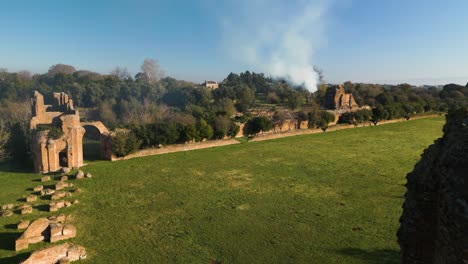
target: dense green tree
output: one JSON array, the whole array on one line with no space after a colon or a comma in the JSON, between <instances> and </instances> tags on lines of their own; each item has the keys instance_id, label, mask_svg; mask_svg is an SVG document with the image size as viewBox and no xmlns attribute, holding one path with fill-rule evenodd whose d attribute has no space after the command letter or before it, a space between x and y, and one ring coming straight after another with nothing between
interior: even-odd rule
<instances>
[{"instance_id":1,"label":"dense green tree","mask_svg":"<svg viewBox=\"0 0 468 264\"><path fill-rule=\"evenodd\" d=\"M326 111L321 111L320 114L318 125L318 127L322 129L324 131L326 131L328 128L329 123L334 122L335 120L335 116L332 112Z\"/></svg>"},{"instance_id":2,"label":"dense green tree","mask_svg":"<svg viewBox=\"0 0 468 264\"><path fill-rule=\"evenodd\" d=\"M363 123L369 121L372 117L372 111L367 109L363 109L356 111L352 114L354 114L354 118L355 120L358 124Z\"/></svg>"},{"instance_id":3,"label":"dense green tree","mask_svg":"<svg viewBox=\"0 0 468 264\"><path fill-rule=\"evenodd\" d=\"M179 141L182 143L194 141L200 141L200 139L199 132L194 124L190 124L184 125L180 124L179 133Z\"/></svg>"},{"instance_id":4,"label":"dense green tree","mask_svg":"<svg viewBox=\"0 0 468 264\"><path fill-rule=\"evenodd\" d=\"M230 117L234 116L236 111L235 109L234 102L229 98L223 98L216 103L216 108L215 106L216 112L216 114L221 115L225 115L229 117Z\"/></svg>"},{"instance_id":5,"label":"dense green tree","mask_svg":"<svg viewBox=\"0 0 468 264\"><path fill-rule=\"evenodd\" d=\"M231 122L227 132L226 135L230 138L235 138L239 132L240 131L240 127L236 124L237 123Z\"/></svg>"},{"instance_id":6,"label":"dense green tree","mask_svg":"<svg viewBox=\"0 0 468 264\"><path fill-rule=\"evenodd\" d=\"M0 120L0 162L5 160L8 156L8 154L7 145L10 139L10 133L6 123L4 121Z\"/></svg>"},{"instance_id":7,"label":"dense green tree","mask_svg":"<svg viewBox=\"0 0 468 264\"><path fill-rule=\"evenodd\" d=\"M7 149L13 161L19 165L23 166L28 167L32 166L32 159L30 146L31 142L31 136L29 128L20 122L17 122L10 125L10 138Z\"/></svg>"},{"instance_id":8,"label":"dense green tree","mask_svg":"<svg viewBox=\"0 0 468 264\"><path fill-rule=\"evenodd\" d=\"M111 141L112 151L117 157L123 157L128 155L137 151L140 146L141 143L137 138L132 131L123 129L117 129L111 137Z\"/></svg>"},{"instance_id":9,"label":"dense green tree","mask_svg":"<svg viewBox=\"0 0 468 264\"><path fill-rule=\"evenodd\" d=\"M217 116L214 118L213 127L213 139L223 139L226 135L231 125L231 121L232 122L227 116Z\"/></svg>"},{"instance_id":10,"label":"dense green tree","mask_svg":"<svg viewBox=\"0 0 468 264\"><path fill-rule=\"evenodd\" d=\"M238 99L235 106L239 112L246 112L250 107L254 105L255 101L255 94L253 90L247 86L241 86L243 87L238 87L236 88L237 92L237 97Z\"/></svg>"},{"instance_id":11,"label":"dense green tree","mask_svg":"<svg viewBox=\"0 0 468 264\"><path fill-rule=\"evenodd\" d=\"M374 124L375 125L379 124L377 123L383 120L387 120L389 116L389 114L387 110L383 107L379 105L375 108L372 109L372 116L371 120Z\"/></svg>"},{"instance_id":12,"label":"dense green tree","mask_svg":"<svg viewBox=\"0 0 468 264\"><path fill-rule=\"evenodd\" d=\"M244 128L244 134L247 136L254 136L261 132L265 132L271 130L273 125L271 119L267 117L263 116L257 116L259 117L254 117L247 122Z\"/></svg>"},{"instance_id":13,"label":"dense green tree","mask_svg":"<svg viewBox=\"0 0 468 264\"><path fill-rule=\"evenodd\" d=\"M197 125L197 128L199 132L200 139L203 140L208 140L212 138L213 136L213 129L204 119L200 119Z\"/></svg>"},{"instance_id":14,"label":"dense green tree","mask_svg":"<svg viewBox=\"0 0 468 264\"><path fill-rule=\"evenodd\" d=\"M294 90L292 91L291 91L287 99L287 104L289 108L289 109L293 110L299 108L297 107L301 106L304 99L303 95L300 93Z\"/></svg>"}]
</instances>

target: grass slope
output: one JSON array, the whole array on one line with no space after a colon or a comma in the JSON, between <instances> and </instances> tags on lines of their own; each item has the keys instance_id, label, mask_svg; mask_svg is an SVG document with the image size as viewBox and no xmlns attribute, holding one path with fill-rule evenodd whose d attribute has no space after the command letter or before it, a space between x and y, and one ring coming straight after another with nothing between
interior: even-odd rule
<instances>
[{"instance_id":1,"label":"grass slope","mask_svg":"<svg viewBox=\"0 0 468 264\"><path fill-rule=\"evenodd\" d=\"M116 162L99 161L83 168L95 177L76 183L84 191L77 196L81 203L61 212L74 214L79 237L71 240L88 248L88 260L83 263L399 263L396 234L404 193L405 176L413 167L423 150L442 134L443 117L376 126L228 146L219 148L169 154ZM30 193L28 189L39 183L33 181L38 175L23 173L0 172L0 204L14 202L23 195ZM0 263L8 263L28 255L22 252L17 257L11 249L18 232L11 227L22 217L0 218ZM36 211L29 219L51 214ZM38 248L48 245L43 243L31 248Z\"/></svg>"}]
</instances>

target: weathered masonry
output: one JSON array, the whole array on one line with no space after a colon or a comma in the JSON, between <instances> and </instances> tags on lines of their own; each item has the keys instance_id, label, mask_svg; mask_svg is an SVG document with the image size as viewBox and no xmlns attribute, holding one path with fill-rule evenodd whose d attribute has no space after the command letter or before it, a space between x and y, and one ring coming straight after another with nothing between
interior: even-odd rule
<instances>
[{"instance_id":1,"label":"weathered masonry","mask_svg":"<svg viewBox=\"0 0 468 264\"><path fill-rule=\"evenodd\" d=\"M356 103L352 94L348 93L346 93L343 86L342 85L338 85L338 86L328 88L325 95L325 107L326 109L335 110L355 110L359 108L358 104Z\"/></svg>"},{"instance_id":2,"label":"weathered masonry","mask_svg":"<svg viewBox=\"0 0 468 264\"><path fill-rule=\"evenodd\" d=\"M64 167L71 168L83 166L83 137L85 133L84 125L91 125L96 127L101 134L101 158L110 159L110 150L108 137L109 133L105 127L101 122L97 122L82 124L80 121L79 111L74 108L73 102L66 93L53 93L53 105L45 105L43 95L36 91L32 100L32 118L30 123L30 127L32 131L32 149L35 171L44 173L57 171Z\"/></svg>"}]
</instances>

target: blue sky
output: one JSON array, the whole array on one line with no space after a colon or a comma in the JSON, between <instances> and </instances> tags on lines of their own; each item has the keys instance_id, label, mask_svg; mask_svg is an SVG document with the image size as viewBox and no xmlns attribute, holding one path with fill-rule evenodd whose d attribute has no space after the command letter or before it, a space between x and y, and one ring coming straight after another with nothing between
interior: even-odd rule
<instances>
[{"instance_id":1,"label":"blue sky","mask_svg":"<svg viewBox=\"0 0 468 264\"><path fill-rule=\"evenodd\" d=\"M302 0L280 1L252 0L225 1L207 0L128 1L112 0L90 1L86 0L76 1L3 1L0 10L0 22L2 26L0 41L0 66L13 71L26 69L35 72L46 72L51 65L58 63L72 64L77 68L107 73L117 66L127 67L132 74L136 73L145 58L157 58L168 75L187 80L200 81L207 79L221 80L230 72L269 69L247 60L239 60L235 45L230 45L232 38L248 44L258 36L232 36L256 27L257 22L269 21L267 25L278 23L278 27L297 16L304 5L326 4L326 8L320 14L320 19L310 24L315 37L305 36L311 47L309 62L322 68L327 81L337 83L349 80L356 81L395 83L403 82L436 84L449 82L466 83L468 79L468 1L404 0L383 1L359 0ZM228 19L233 27L240 25L238 31L226 31L225 23ZM268 44L263 46L268 51Z\"/></svg>"}]
</instances>

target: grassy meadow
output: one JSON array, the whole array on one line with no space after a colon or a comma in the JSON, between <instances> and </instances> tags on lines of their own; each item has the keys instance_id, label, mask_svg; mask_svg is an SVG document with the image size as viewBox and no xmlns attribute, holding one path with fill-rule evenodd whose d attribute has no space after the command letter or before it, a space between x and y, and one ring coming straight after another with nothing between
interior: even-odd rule
<instances>
[{"instance_id":1,"label":"grassy meadow","mask_svg":"<svg viewBox=\"0 0 468 264\"><path fill-rule=\"evenodd\" d=\"M411 170L425 148L442 135L443 116L384 125L292 137L260 142L249 142L217 148L168 154L115 162L101 161L92 162L82 170L93 174L93 178L73 182L84 191L73 196L81 202L58 212L72 215L79 235L70 241L87 247L88 259L80 263L313 263L399 263L399 248L395 238L405 191L405 176ZM28 256L28 251L14 253L14 239L21 233L14 229L16 223L23 218L34 219L55 214L43 211L48 200L38 200L36 212L25 217L18 215L0 219L0 263L13 263ZM16 200L32 192L29 188L39 184L40 174L12 172L3 166L0 172L0 204L21 203ZM34 249L50 246L49 242L29 246Z\"/></svg>"}]
</instances>

